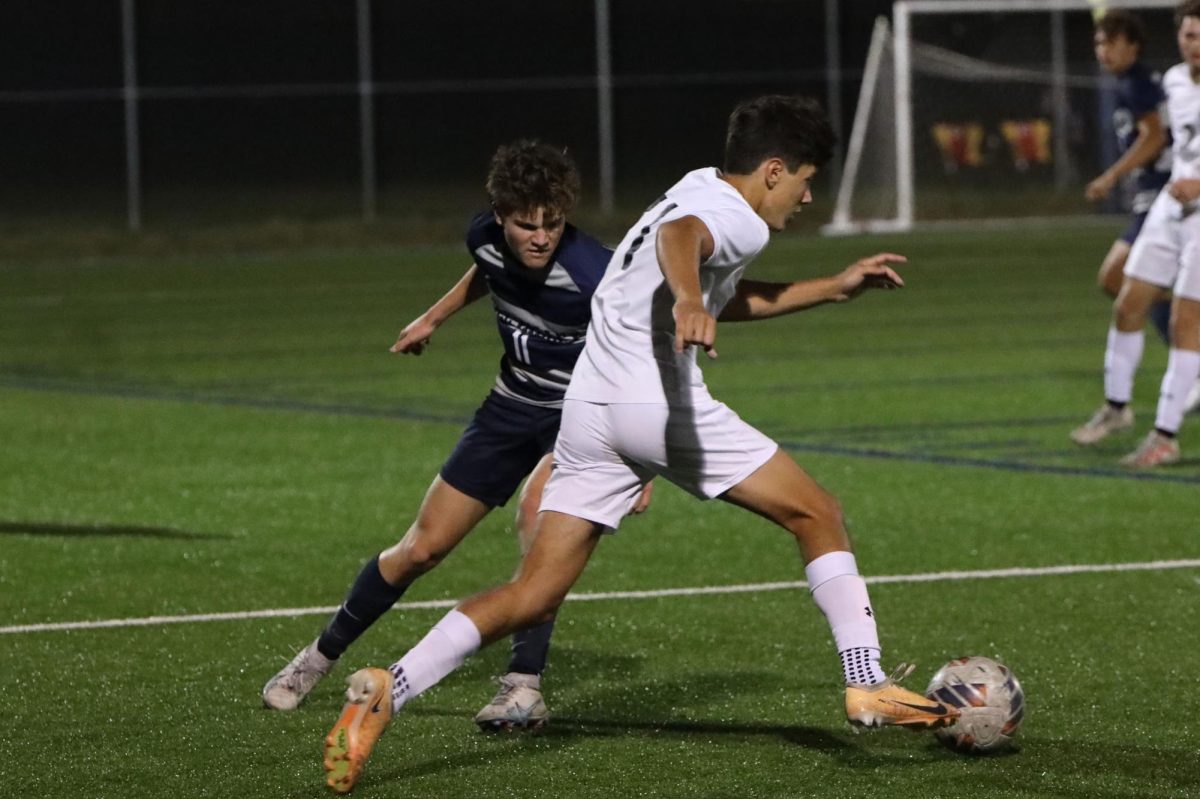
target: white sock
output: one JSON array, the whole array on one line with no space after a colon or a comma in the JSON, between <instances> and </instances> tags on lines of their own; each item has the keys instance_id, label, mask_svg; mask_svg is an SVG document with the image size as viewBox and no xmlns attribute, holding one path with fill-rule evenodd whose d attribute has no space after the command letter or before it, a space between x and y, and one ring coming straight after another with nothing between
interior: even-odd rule
<instances>
[{"instance_id":1,"label":"white sock","mask_svg":"<svg viewBox=\"0 0 1200 799\"><path fill-rule=\"evenodd\" d=\"M1131 400L1135 374L1142 356L1144 344L1144 335L1142 331L1130 332L1120 332L1114 326L1110 326L1108 336L1104 365L1104 387L1106 399L1116 402L1127 403Z\"/></svg>"},{"instance_id":2,"label":"white sock","mask_svg":"<svg viewBox=\"0 0 1200 799\"><path fill-rule=\"evenodd\" d=\"M806 565L806 574L813 599L824 614L831 627L836 647L841 657L846 683L873 684L885 681L886 675L879 665L880 649L876 625L865 582L858 572L854 555L849 552L840 551L824 554Z\"/></svg>"},{"instance_id":3,"label":"white sock","mask_svg":"<svg viewBox=\"0 0 1200 799\"><path fill-rule=\"evenodd\" d=\"M469 617L457 610L450 610L419 643L389 668L394 678L392 693L393 712L398 712L406 702L434 685L457 668L481 646L481 634Z\"/></svg>"},{"instance_id":4,"label":"white sock","mask_svg":"<svg viewBox=\"0 0 1200 799\"><path fill-rule=\"evenodd\" d=\"M1159 429L1177 433L1182 424L1185 406L1188 394L1200 374L1200 352L1172 347L1169 351L1168 365L1162 381L1155 425Z\"/></svg>"}]
</instances>

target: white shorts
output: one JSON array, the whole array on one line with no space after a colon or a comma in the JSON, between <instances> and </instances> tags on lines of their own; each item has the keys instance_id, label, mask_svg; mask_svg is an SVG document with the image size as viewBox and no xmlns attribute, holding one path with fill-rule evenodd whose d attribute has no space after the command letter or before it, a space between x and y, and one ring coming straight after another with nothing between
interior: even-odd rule
<instances>
[{"instance_id":1,"label":"white shorts","mask_svg":"<svg viewBox=\"0 0 1200 799\"><path fill-rule=\"evenodd\" d=\"M703 500L718 496L748 477L774 455L779 446L722 403L712 399L696 407L673 407L662 404L599 404L566 399L554 455L554 469L545 488L540 508L571 514L615 530L636 501L644 484L658 474Z\"/></svg>"},{"instance_id":2,"label":"white shorts","mask_svg":"<svg viewBox=\"0 0 1200 799\"><path fill-rule=\"evenodd\" d=\"M1200 301L1200 210L1182 216L1180 203L1163 191L1152 205L1144 225L1132 247L1124 271L1125 275L1171 291L1178 297Z\"/></svg>"}]
</instances>

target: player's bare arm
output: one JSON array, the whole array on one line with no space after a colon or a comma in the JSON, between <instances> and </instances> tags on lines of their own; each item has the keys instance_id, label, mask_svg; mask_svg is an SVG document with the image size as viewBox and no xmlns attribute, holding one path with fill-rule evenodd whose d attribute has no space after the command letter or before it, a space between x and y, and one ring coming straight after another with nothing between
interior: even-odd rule
<instances>
[{"instance_id":1,"label":"player's bare arm","mask_svg":"<svg viewBox=\"0 0 1200 799\"><path fill-rule=\"evenodd\" d=\"M1138 134L1134 142L1122 156L1100 175L1088 184L1085 190L1085 198L1094 201L1102 200L1112 191L1120 178L1153 161L1159 154L1166 143L1166 134L1158 112L1150 112L1138 119L1137 126Z\"/></svg>"},{"instance_id":2,"label":"player's bare arm","mask_svg":"<svg viewBox=\"0 0 1200 799\"><path fill-rule=\"evenodd\" d=\"M433 332L452 315L489 292L486 283L481 272L476 264L472 264L462 278L437 302L403 329L389 351L393 353L420 355L429 344Z\"/></svg>"},{"instance_id":3,"label":"player's bare arm","mask_svg":"<svg viewBox=\"0 0 1200 799\"><path fill-rule=\"evenodd\" d=\"M785 283L774 283L746 280L739 281L736 294L726 306L720 317L720 321L747 321L784 315L832 302L843 302L851 299L866 290L874 288L893 289L904 286L902 278L890 265L907 262L905 256L893 253L880 253L860 260L838 274L823 278Z\"/></svg>"},{"instance_id":4,"label":"player's bare arm","mask_svg":"<svg viewBox=\"0 0 1200 799\"><path fill-rule=\"evenodd\" d=\"M699 279L699 264L711 257L716 244L706 225L694 216L687 216L664 224L659 229L656 240L656 251L660 267L675 299L673 314L676 326L675 351L682 352L688 345L700 345L710 357L715 358L716 319L710 314L704 304Z\"/></svg>"}]
</instances>

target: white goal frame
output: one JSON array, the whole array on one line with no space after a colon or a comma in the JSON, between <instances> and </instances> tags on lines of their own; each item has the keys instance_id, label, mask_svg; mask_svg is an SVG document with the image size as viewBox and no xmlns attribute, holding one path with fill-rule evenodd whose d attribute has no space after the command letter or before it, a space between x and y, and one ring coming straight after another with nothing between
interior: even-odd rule
<instances>
[{"instance_id":1,"label":"white goal frame","mask_svg":"<svg viewBox=\"0 0 1200 799\"><path fill-rule=\"evenodd\" d=\"M866 62L844 168L832 220L821 231L833 235L864 232L910 232L915 226L915 189L911 67L912 55L911 20L917 14L963 14L1011 11L1045 13L1080 10L1101 13L1108 7L1133 10L1175 8L1177 0L899 0L893 4L893 38L895 113L896 183L896 215L889 219L853 220L850 211L853 188L865 143L871 107L877 87L883 47L889 34L886 18L877 20ZM1062 42L1057 40L1051 44L1054 73L1052 79L1059 90L1065 90L1066 78ZM1056 153L1055 161L1063 161L1060 153Z\"/></svg>"}]
</instances>

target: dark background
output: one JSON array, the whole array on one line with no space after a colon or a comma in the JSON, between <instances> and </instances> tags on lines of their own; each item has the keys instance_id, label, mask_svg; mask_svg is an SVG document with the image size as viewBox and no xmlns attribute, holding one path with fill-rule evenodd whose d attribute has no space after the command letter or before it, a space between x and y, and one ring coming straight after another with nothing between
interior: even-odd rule
<instances>
[{"instance_id":1,"label":"dark background","mask_svg":"<svg viewBox=\"0 0 1200 799\"><path fill-rule=\"evenodd\" d=\"M302 217L353 216L361 209L355 2L346 0L136 0L140 146L146 224L283 215ZM486 3L479 0L374 0L371 13L380 214L454 213L479 201L486 161L498 143L520 136L537 136L569 147L584 170L585 203L595 203L598 179L594 12L592 0L529 0L519 3ZM825 0L611 0L618 202L631 207L642 204L688 168L719 162L725 118L736 100L767 91L807 93L827 101ZM116 0L6 0L0 4L0 219L94 219L120 226L125 220L125 144L120 1ZM1044 19L1028 24L999 15L978 15L965 20L926 19L924 36L985 58L1048 62ZM858 0L839 4L843 132L849 132L873 21L891 12L891 0ZM1090 21L1084 13L1072 21L1071 68L1091 72ZM956 102L989 104L988 93L968 88ZM1097 148L1080 137L1079 152L1090 172Z\"/></svg>"}]
</instances>

